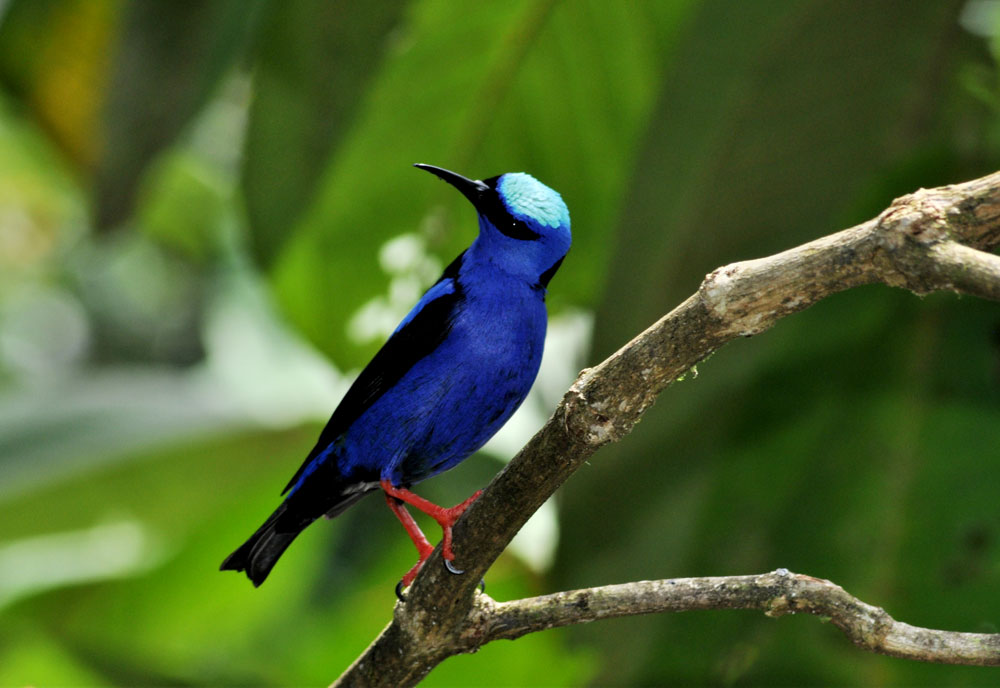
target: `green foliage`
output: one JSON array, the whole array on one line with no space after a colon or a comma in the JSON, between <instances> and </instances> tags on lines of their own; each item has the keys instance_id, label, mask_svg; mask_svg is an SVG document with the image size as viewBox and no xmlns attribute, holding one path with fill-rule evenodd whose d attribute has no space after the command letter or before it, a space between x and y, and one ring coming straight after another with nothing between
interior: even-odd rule
<instances>
[{"instance_id":1,"label":"green foliage","mask_svg":"<svg viewBox=\"0 0 1000 688\"><path fill-rule=\"evenodd\" d=\"M355 116L362 104L395 25L400 21L404 3L394 0L366 3L365 12L354 11L348 2L331 2L327 0L298 0L270 4L263 22L255 67L254 94L250 109L242 179L254 256L264 265L269 265L279 256L304 209L310 204L332 148L350 137Z\"/></svg>"},{"instance_id":2,"label":"green foliage","mask_svg":"<svg viewBox=\"0 0 1000 688\"><path fill-rule=\"evenodd\" d=\"M124 221L131 213L138 180L157 154L172 142L218 87L219 80L231 67L248 36L263 0L211 0L197 3L126 3L121 7L114 58L107 78L100 134L103 140L94 177L96 225L98 229L107 229Z\"/></svg>"},{"instance_id":3,"label":"green foliage","mask_svg":"<svg viewBox=\"0 0 1000 688\"><path fill-rule=\"evenodd\" d=\"M141 195L135 215L140 228L158 243L181 253L194 260L206 260L219 249L222 239L219 235L228 207L226 180L208 165L194 155L178 152L163 156L147 175L147 189Z\"/></svg>"},{"instance_id":4,"label":"green foliage","mask_svg":"<svg viewBox=\"0 0 1000 688\"><path fill-rule=\"evenodd\" d=\"M595 363L689 295L705 273L726 262L769 254L868 218L903 193L992 171L1000 160L996 20L963 1L843 4L806 0L736 3L708 0L641 3L532 1L464 4L434 0L155 3L13 0L0 4L0 685L320 685L333 680L390 619L394 583L412 561L412 548L376 497L304 533L260 590L217 566L269 511L347 383L338 372L362 365L380 342L354 326L365 304L405 302L474 236L473 215L459 196L409 164L428 161L477 177L525 169L561 191L573 214L574 248L551 288L551 307L596 310ZM630 579L759 572L781 566L830 579L910 624L996 632L1000 557L997 310L995 304L943 295L924 298L873 286L826 300L758 337L727 346L668 391L631 436L596 455L559 495L559 550L551 570L535 571L508 554L487 575L489 591L499 600ZM913 684L982 685L989 670L918 665L860 653L827 623L746 613L697 613L620 620L539 634L449 660L427 677L426 685ZM480 457L421 489L436 500L453 503L487 480L498 464Z\"/></svg>"}]
</instances>

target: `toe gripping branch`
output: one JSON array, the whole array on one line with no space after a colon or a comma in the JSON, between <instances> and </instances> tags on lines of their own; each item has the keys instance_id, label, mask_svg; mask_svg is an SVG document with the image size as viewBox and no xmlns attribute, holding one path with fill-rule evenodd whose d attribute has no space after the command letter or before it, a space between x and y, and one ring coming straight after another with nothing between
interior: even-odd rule
<instances>
[{"instance_id":1,"label":"toe gripping branch","mask_svg":"<svg viewBox=\"0 0 1000 688\"><path fill-rule=\"evenodd\" d=\"M455 557L452 551L452 526L462 514L481 494L481 489L461 503L451 508L445 508L437 505L404 488L394 487L386 478L379 483L386 496L387 504L402 524L416 547L418 552L418 562L403 576L400 586L397 586L397 596L401 595L400 590L410 585L423 564L433 551L433 547L422 532L410 513L406 510L405 505L409 504L432 518L441 526L443 534L442 553L447 569L454 574L464 573L452 564Z\"/></svg>"}]
</instances>

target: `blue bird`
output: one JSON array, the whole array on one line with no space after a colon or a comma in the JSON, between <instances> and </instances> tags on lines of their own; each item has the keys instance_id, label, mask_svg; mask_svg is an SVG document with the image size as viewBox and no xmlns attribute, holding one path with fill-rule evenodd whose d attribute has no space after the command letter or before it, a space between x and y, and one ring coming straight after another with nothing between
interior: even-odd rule
<instances>
[{"instance_id":1,"label":"blue bird","mask_svg":"<svg viewBox=\"0 0 1000 688\"><path fill-rule=\"evenodd\" d=\"M453 573L452 525L480 493L451 508L442 508L411 492L410 486L453 467L483 446L504 424L524 400L540 368L547 321L545 302L547 287L571 246L570 216L560 194L525 173L510 173L484 180L472 180L436 166L416 164L458 189L478 211L479 233L471 245L449 264L437 282L427 291L353 383L321 433L317 443L284 490L285 499L257 531L223 562L220 569L242 571L258 587L296 536L320 516L336 517L370 491L379 489L417 547L419 560L402 578L402 587L409 585L433 549L406 508L409 504L437 521L443 532L442 555Z\"/></svg>"}]
</instances>

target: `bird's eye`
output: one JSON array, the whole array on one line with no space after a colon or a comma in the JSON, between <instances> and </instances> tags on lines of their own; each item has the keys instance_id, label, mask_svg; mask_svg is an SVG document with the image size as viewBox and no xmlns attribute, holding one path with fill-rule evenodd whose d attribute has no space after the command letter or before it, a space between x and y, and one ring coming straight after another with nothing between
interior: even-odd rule
<instances>
[{"instance_id":1,"label":"bird's eye","mask_svg":"<svg viewBox=\"0 0 1000 688\"><path fill-rule=\"evenodd\" d=\"M500 177L496 176L482 181L492 192L484 195L478 207L501 233L511 238L521 240L535 240L540 239L541 235L533 230L524 222L513 217L505 204L497 187Z\"/></svg>"},{"instance_id":2,"label":"bird's eye","mask_svg":"<svg viewBox=\"0 0 1000 688\"><path fill-rule=\"evenodd\" d=\"M503 234L511 238L522 240L535 240L539 239L541 235L529 228L527 224L512 217L508 216L505 221L500 221L496 226Z\"/></svg>"}]
</instances>

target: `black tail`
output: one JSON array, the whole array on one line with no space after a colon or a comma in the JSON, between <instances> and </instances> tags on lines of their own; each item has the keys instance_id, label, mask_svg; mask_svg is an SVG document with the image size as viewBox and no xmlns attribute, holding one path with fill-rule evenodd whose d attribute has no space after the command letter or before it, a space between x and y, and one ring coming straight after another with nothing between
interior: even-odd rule
<instances>
[{"instance_id":1,"label":"black tail","mask_svg":"<svg viewBox=\"0 0 1000 688\"><path fill-rule=\"evenodd\" d=\"M223 561L220 570L244 571L255 587L260 586L267 577L278 559L300 532L312 522L314 518L299 519L289 518L292 514L287 514L287 503L282 503L248 540Z\"/></svg>"},{"instance_id":2,"label":"black tail","mask_svg":"<svg viewBox=\"0 0 1000 688\"><path fill-rule=\"evenodd\" d=\"M302 489L284 501L249 539L221 563L220 570L244 571L255 587L259 587L267 577L277 561L290 544L303 530L324 513L331 518L337 515L356 502L367 492L376 487L377 483L365 484L351 484L348 489L335 492L336 497L330 500L327 492L323 501L316 499L309 488Z\"/></svg>"}]
</instances>

